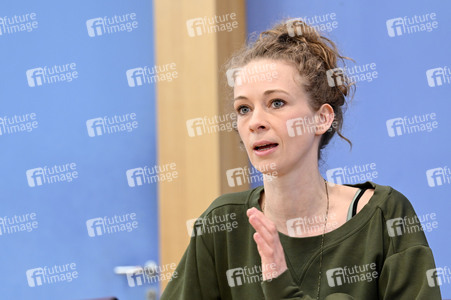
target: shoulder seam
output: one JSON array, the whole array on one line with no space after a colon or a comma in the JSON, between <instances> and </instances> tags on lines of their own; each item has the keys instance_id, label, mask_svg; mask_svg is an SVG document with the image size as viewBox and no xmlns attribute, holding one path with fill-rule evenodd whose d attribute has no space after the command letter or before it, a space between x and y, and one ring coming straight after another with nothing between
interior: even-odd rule
<instances>
[{"instance_id":1,"label":"shoulder seam","mask_svg":"<svg viewBox=\"0 0 451 300\"><path fill-rule=\"evenodd\" d=\"M241 206L245 205L248 200L249 202L249 199L251 195L256 189L257 188L255 188L244 191L235 193L237 194L242 193L242 196L243 200L240 204L240 202L223 203L217 206L210 206L216 201L217 201L226 195L231 195L229 194L222 195L216 198L204 212L204 217L206 217L210 215L216 210L222 208L226 206Z\"/></svg>"},{"instance_id":2,"label":"shoulder seam","mask_svg":"<svg viewBox=\"0 0 451 300\"><path fill-rule=\"evenodd\" d=\"M395 252L391 255L386 257L386 259L388 259L396 255L402 254L403 253L407 251L412 249L413 248L420 247L428 249L432 252L432 250L428 245L420 244L416 244L418 245L413 245L399 252Z\"/></svg>"},{"instance_id":3,"label":"shoulder seam","mask_svg":"<svg viewBox=\"0 0 451 300\"><path fill-rule=\"evenodd\" d=\"M218 209L222 208L226 206L242 206L245 204L243 203L230 203L226 204L223 204L219 206L217 206L213 208L209 209L208 213L206 213L204 217L208 217L209 216L215 211Z\"/></svg>"}]
</instances>

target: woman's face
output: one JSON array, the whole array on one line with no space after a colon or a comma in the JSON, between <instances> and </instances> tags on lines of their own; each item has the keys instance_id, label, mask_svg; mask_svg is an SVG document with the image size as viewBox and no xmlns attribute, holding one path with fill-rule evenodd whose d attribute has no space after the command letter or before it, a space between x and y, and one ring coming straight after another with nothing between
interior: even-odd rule
<instances>
[{"instance_id":1,"label":"woman's face","mask_svg":"<svg viewBox=\"0 0 451 300\"><path fill-rule=\"evenodd\" d=\"M277 171L278 176L302 165L304 161L312 159L317 166L317 154L320 135L325 132L314 125L320 120L329 122L329 117L324 118L330 110L323 105L318 112L313 111L309 104L308 96L303 88L304 79L298 73L294 66L282 61L260 59L251 62L242 68L236 75L234 90L234 108L237 114L237 129L244 144L250 160L257 169L264 173L270 173Z\"/></svg>"}]
</instances>

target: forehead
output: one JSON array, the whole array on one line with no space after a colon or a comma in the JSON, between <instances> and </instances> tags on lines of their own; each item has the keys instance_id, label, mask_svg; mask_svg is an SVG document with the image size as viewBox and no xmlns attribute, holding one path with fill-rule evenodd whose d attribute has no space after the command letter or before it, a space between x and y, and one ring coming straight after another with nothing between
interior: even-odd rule
<instances>
[{"instance_id":1,"label":"forehead","mask_svg":"<svg viewBox=\"0 0 451 300\"><path fill-rule=\"evenodd\" d=\"M267 90L272 90L281 89L293 95L303 93L302 83L304 83L304 79L300 76L298 71L294 65L284 61L278 60L261 59L252 61L243 67L239 68L233 70L230 75L233 76L234 84L234 96L247 96L247 94L262 94Z\"/></svg>"}]
</instances>

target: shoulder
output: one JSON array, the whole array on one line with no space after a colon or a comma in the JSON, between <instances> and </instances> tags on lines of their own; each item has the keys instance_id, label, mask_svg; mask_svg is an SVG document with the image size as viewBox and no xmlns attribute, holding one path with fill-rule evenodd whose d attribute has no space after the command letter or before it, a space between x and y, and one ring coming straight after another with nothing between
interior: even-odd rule
<instances>
[{"instance_id":1,"label":"shoulder","mask_svg":"<svg viewBox=\"0 0 451 300\"><path fill-rule=\"evenodd\" d=\"M405 195L391 186L378 184L370 181L356 184L345 184L349 186L362 189L371 190L370 196L368 203L372 206L377 207L383 211L389 213L395 213L398 211L403 211L406 209L412 209L412 205Z\"/></svg>"},{"instance_id":2,"label":"shoulder","mask_svg":"<svg viewBox=\"0 0 451 300\"><path fill-rule=\"evenodd\" d=\"M375 184L375 191L374 198L369 202L373 201L372 205L376 206L381 211L382 219L386 233L390 239L395 252L400 252L411 247L420 245L423 246L428 246L423 226L414 209L411 203L404 194L390 186L379 185Z\"/></svg>"},{"instance_id":3,"label":"shoulder","mask_svg":"<svg viewBox=\"0 0 451 300\"><path fill-rule=\"evenodd\" d=\"M366 210L379 211L385 220L408 217L415 217L416 214L412 204L406 196L391 186L378 184L368 181L367 182L355 184L347 184L348 186L368 190L372 193L363 193L363 199L366 195L368 199L364 199ZM359 201L359 207L361 204ZM364 208L363 206L359 210Z\"/></svg>"},{"instance_id":4,"label":"shoulder","mask_svg":"<svg viewBox=\"0 0 451 300\"><path fill-rule=\"evenodd\" d=\"M233 211L240 210L246 211L250 207L249 202L254 198L258 196L262 189L262 185L258 187L244 191L224 194L215 199L205 211L202 215L204 217L213 214L218 211L222 211L221 212L233 210Z\"/></svg>"},{"instance_id":5,"label":"shoulder","mask_svg":"<svg viewBox=\"0 0 451 300\"><path fill-rule=\"evenodd\" d=\"M374 194L371 200L372 204L378 207L383 213L386 218L395 218L397 217L415 214L415 212L411 203L407 197L402 193L396 189L391 186L386 185L382 185L370 182L374 189Z\"/></svg>"}]
</instances>

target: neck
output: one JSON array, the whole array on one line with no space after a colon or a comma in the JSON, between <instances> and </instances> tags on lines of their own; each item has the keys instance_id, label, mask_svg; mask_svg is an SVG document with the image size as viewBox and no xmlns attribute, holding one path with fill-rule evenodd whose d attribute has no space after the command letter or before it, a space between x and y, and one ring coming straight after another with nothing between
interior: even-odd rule
<instances>
[{"instance_id":1,"label":"neck","mask_svg":"<svg viewBox=\"0 0 451 300\"><path fill-rule=\"evenodd\" d=\"M264 205L265 215L275 223L279 231L286 232L286 220L302 217L311 218L324 216L327 204L327 197L325 183L316 165L310 167L296 168L290 172L268 180L264 180L264 192L262 195L262 204Z\"/></svg>"}]
</instances>

